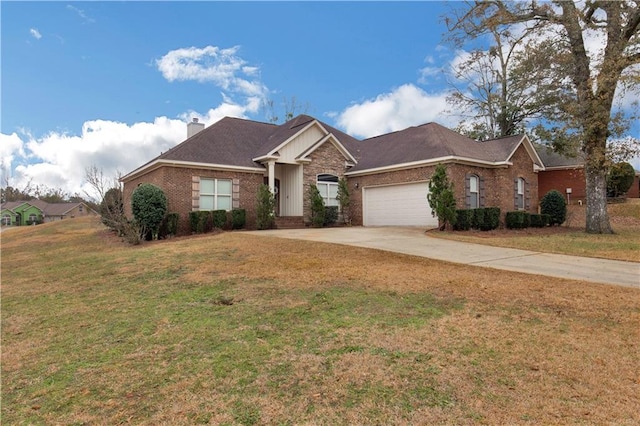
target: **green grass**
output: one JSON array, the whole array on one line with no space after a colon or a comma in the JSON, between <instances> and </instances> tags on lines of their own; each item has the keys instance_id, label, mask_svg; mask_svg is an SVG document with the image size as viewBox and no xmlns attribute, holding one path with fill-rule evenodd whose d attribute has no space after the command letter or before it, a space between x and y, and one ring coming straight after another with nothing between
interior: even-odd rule
<instances>
[{"instance_id":1,"label":"green grass","mask_svg":"<svg viewBox=\"0 0 640 426\"><path fill-rule=\"evenodd\" d=\"M2 424L216 424L239 425L270 424L368 424L511 423L527 416L547 423L553 418L539 408L553 388L560 395L570 391L572 383L596 381L627 402L601 414L618 420L633 418L636 398L629 374L638 367L637 333L640 316L640 297L631 290L582 284L578 287L565 281L464 267L382 252L339 247L231 233L130 246L108 237L92 222L79 220L11 231L2 235ZM571 420L585 421L583 406L557 399ZM586 392L589 408L615 406L596 389ZM594 371L593 359L603 359L607 364ZM544 365L545 379L530 366ZM586 334L596 343L585 347L582 342Z\"/></svg>"}]
</instances>

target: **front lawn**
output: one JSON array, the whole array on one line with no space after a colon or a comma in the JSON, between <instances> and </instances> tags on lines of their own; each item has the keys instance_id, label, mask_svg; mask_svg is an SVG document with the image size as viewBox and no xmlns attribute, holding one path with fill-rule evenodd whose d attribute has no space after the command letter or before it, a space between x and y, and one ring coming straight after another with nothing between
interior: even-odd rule
<instances>
[{"instance_id":1,"label":"front lawn","mask_svg":"<svg viewBox=\"0 0 640 426\"><path fill-rule=\"evenodd\" d=\"M514 424L589 423L636 424L640 422L640 294L637 290L451 264L387 252L251 235L237 232L182 238L136 246L123 245L92 219L77 219L14 230L2 234L2 424L326 424Z\"/></svg>"},{"instance_id":2,"label":"front lawn","mask_svg":"<svg viewBox=\"0 0 640 426\"><path fill-rule=\"evenodd\" d=\"M616 204L609 204L608 210L615 235L597 235L584 233L585 221L585 206L570 206L566 223L559 227L535 228L528 228L521 230L500 229L486 232L473 230L469 231L448 231L444 232L432 231L427 235L435 237L494 246L514 248L542 252L640 262L640 199L629 199L626 203Z\"/></svg>"}]
</instances>

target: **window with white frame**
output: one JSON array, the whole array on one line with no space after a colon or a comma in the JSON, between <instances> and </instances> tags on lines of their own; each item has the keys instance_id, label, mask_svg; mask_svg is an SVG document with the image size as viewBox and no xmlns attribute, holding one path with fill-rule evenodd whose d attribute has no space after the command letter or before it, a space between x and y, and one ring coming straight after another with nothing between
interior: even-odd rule
<instances>
[{"instance_id":1,"label":"window with white frame","mask_svg":"<svg viewBox=\"0 0 640 426\"><path fill-rule=\"evenodd\" d=\"M339 206L339 203L337 199L339 178L337 176L329 174L321 174L317 176L317 181L316 185L320 193L323 198L325 206Z\"/></svg>"},{"instance_id":2,"label":"window with white frame","mask_svg":"<svg viewBox=\"0 0 640 426\"><path fill-rule=\"evenodd\" d=\"M2 217L2 225L5 226L10 226L11 224L11 216L7 214Z\"/></svg>"},{"instance_id":3,"label":"window with white frame","mask_svg":"<svg viewBox=\"0 0 640 426\"><path fill-rule=\"evenodd\" d=\"M519 210L524 210L525 208L525 181L522 177L517 179L516 189L516 193L515 197L516 201L516 208Z\"/></svg>"},{"instance_id":4,"label":"window with white frame","mask_svg":"<svg viewBox=\"0 0 640 426\"><path fill-rule=\"evenodd\" d=\"M469 208L480 208L479 183L479 177L475 175L469 175Z\"/></svg>"},{"instance_id":5,"label":"window with white frame","mask_svg":"<svg viewBox=\"0 0 640 426\"><path fill-rule=\"evenodd\" d=\"M37 220L37 215L35 213L31 213L28 219L29 223L35 223Z\"/></svg>"},{"instance_id":6,"label":"window with white frame","mask_svg":"<svg viewBox=\"0 0 640 426\"><path fill-rule=\"evenodd\" d=\"M200 178L200 187L199 208L201 211L210 210L226 210L228 211L232 209L232 181L229 179L214 179Z\"/></svg>"}]
</instances>

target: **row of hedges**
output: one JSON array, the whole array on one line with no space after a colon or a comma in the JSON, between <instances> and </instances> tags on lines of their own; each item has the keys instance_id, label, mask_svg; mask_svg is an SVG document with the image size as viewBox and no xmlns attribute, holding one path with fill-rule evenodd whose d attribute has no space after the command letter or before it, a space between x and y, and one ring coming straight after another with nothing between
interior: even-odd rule
<instances>
[{"instance_id":1,"label":"row of hedges","mask_svg":"<svg viewBox=\"0 0 640 426\"><path fill-rule=\"evenodd\" d=\"M487 208L463 209L456 210L457 218L454 226L454 230L463 230L476 229L484 231L492 230L498 228L500 219L500 209L496 207L491 207Z\"/></svg>"},{"instance_id":2,"label":"row of hedges","mask_svg":"<svg viewBox=\"0 0 640 426\"><path fill-rule=\"evenodd\" d=\"M522 229L530 227L542 228L550 225L551 221L551 216L548 214L531 214L525 211L512 211L506 213L505 220L505 226L509 229Z\"/></svg>"},{"instance_id":3,"label":"row of hedges","mask_svg":"<svg viewBox=\"0 0 640 426\"><path fill-rule=\"evenodd\" d=\"M223 210L189 212L190 228L193 233L205 233L210 232L214 229L241 229L245 227L246 223L246 209L234 209L229 212Z\"/></svg>"}]
</instances>

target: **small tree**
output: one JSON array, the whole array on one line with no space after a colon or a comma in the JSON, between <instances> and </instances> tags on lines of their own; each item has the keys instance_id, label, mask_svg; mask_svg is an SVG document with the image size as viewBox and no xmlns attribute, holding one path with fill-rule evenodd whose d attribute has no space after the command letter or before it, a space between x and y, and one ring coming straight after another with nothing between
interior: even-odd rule
<instances>
[{"instance_id":1,"label":"small tree","mask_svg":"<svg viewBox=\"0 0 640 426\"><path fill-rule=\"evenodd\" d=\"M120 188L111 188L104 193L104 197L99 208L103 224L121 234L123 230L122 222L126 221L124 214L123 196Z\"/></svg>"},{"instance_id":2,"label":"small tree","mask_svg":"<svg viewBox=\"0 0 640 426\"><path fill-rule=\"evenodd\" d=\"M610 197L618 197L624 194L626 194L633 184L635 176L635 170L632 165L626 162L622 162L615 164L611 167L607 176L607 195Z\"/></svg>"},{"instance_id":3,"label":"small tree","mask_svg":"<svg viewBox=\"0 0 640 426\"><path fill-rule=\"evenodd\" d=\"M350 223L350 212L349 208L350 204L350 195L346 178L343 177L339 180L338 185L338 189L336 198L340 206L340 211L342 212L343 222L346 224Z\"/></svg>"},{"instance_id":4,"label":"small tree","mask_svg":"<svg viewBox=\"0 0 640 426\"><path fill-rule=\"evenodd\" d=\"M311 213L311 220L312 226L320 228L324 225L325 217L325 206L324 201L316 185L315 184L311 184L308 191L308 195L310 203Z\"/></svg>"},{"instance_id":5,"label":"small tree","mask_svg":"<svg viewBox=\"0 0 640 426\"><path fill-rule=\"evenodd\" d=\"M447 224L455 225L457 219L456 208L456 203L454 194L453 185L448 179L445 166L439 164L436 168L429 184L429 191L427 199L432 211L433 216L438 218L439 228L442 231L446 229Z\"/></svg>"},{"instance_id":6,"label":"small tree","mask_svg":"<svg viewBox=\"0 0 640 426\"><path fill-rule=\"evenodd\" d=\"M258 188L256 215L256 226L258 230L270 229L274 227L275 223L275 197L267 184L263 184Z\"/></svg>"},{"instance_id":7,"label":"small tree","mask_svg":"<svg viewBox=\"0 0 640 426\"><path fill-rule=\"evenodd\" d=\"M154 240L158 238L158 230L167 212L167 200L163 190L154 185L146 183L141 185L136 188L132 195L132 211L135 219L142 228L143 234L150 232Z\"/></svg>"},{"instance_id":8,"label":"small tree","mask_svg":"<svg viewBox=\"0 0 640 426\"><path fill-rule=\"evenodd\" d=\"M545 215L549 215L549 223L551 226L556 225L560 225L565 222L567 213L567 204L563 195L558 190L551 190L544 195L540 202L541 214Z\"/></svg>"}]
</instances>

